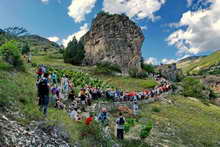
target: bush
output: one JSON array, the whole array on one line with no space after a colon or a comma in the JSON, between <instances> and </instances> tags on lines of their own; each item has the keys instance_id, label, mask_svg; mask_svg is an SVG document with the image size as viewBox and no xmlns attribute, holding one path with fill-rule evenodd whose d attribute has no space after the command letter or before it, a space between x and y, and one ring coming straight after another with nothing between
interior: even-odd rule
<instances>
[{"instance_id":1,"label":"bush","mask_svg":"<svg viewBox=\"0 0 220 147\"><path fill-rule=\"evenodd\" d=\"M155 71L154 66L150 64L142 64L142 69L147 72L150 73L154 73Z\"/></svg>"},{"instance_id":2,"label":"bush","mask_svg":"<svg viewBox=\"0 0 220 147\"><path fill-rule=\"evenodd\" d=\"M126 121L125 126L124 124L124 129L127 134L132 126L133 127L135 124L135 122L136 120L132 118L128 118Z\"/></svg>"},{"instance_id":3,"label":"bush","mask_svg":"<svg viewBox=\"0 0 220 147\"><path fill-rule=\"evenodd\" d=\"M138 69L134 67L132 68L130 68L129 71L128 71L130 76L134 78L136 78L138 73Z\"/></svg>"},{"instance_id":4,"label":"bush","mask_svg":"<svg viewBox=\"0 0 220 147\"><path fill-rule=\"evenodd\" d=\"M112 74L114 72L121 73L121 70L119 65L110 63L111 62L104 62L96 64L96 68L95 71L96 73L107 74Z\"/></svg>"},{"instance_id":5,"label":"bush","mask_svg":"<svg viewBox=\"0 0 220 147\"><path fill-rule=\"evenodd\" d=\"M187 97L205 98L206 98L208 97L204 94L204 90L206 89L204 85L201 83L199 79L197 79L190 77L186 77L188 78L183 79L182 84L183 88L182 95L186 96Z\"/></svg>"},{"instance_id":6,"label":"bush","mask_svg":"<svg viewBox=\"0 0 220 147\"><path fill-rule=\"evenodd\" d=\"M147 73L143 71L139 71L137 68L133 67L134 68L130 68L128 72L129 72L130 77L136 78L143 79L148 77L148 74Z\"/></svg>"},{"instance_id":7,"label":"bush","mask_svg":"<svg viewBox=\"0 0 220 147\"><path fill-rule=\"evenodd\" d=\"M31 66L33 67L37 67L39 65L36 63L32 63Z\"/></svg>"},{"instance_id":8,"label":"bush","mask_svg":"<svg viewBox=\"0 0 220 147\"><path fill-rule=\"evenodd\" d=\"M152 108L152 112L160 113L159 112L161 111L160 108L155 106L155 107Z\"/></svg>"},{"instance_id":9,"label":"bush","mask_svg":"<svg viewBox=\"0 0 220 147\"><path fill-rule=\"evenodd\" d=\"M22 54L28 54L30 52L30 48L28 44L26 43L25 43L22 48L22 52L21 50Z\"/></svg>"},{"instance_id":10,"label":"bush","mask_svg":"<svg viewBox=\"0 0 220 147\"><path fill-rule=\"evenodd\" d=\"M19 68L23 67L23 62L21 56L21 49L19 48L19 44L18 42L13 40L14 41L10 41L4 44L0 47L0 53L3 57L4 60L8 63L12 65L17 68Z\"/></svg>"},{"instance_id":11,"label":"bush","mask_svg":"<svg viewBox=\"0 0 220 147\"><path fill-rule=\"evenodd\" d=\"M137 73L136 78L143 79L148 77L148 76L147 72L142 71Z\"/></svg>"},{"instance_id":12,"label":"bush","mask_svg":"<svg viewBox=\"0 0 220 147\"><path fill-rule=\"evenodd\" d=\"M147 125L143 127L140 133L140 138L143 139L149 136L150 134L150 132L153 127L153 123L150 121L146 124Z\"/></svg>"}]
</instances>

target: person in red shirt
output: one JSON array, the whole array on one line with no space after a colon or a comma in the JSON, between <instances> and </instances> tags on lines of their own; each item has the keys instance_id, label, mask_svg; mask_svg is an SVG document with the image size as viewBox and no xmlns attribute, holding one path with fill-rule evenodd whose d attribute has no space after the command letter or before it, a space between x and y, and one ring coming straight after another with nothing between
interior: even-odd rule
<instances>
[{"instance_id":1,"label":"person in red shirt","mask_svg":"<svg viewBox=\"0 0 220 147\"><path fill-rule=\"evenodd\" d=\"M86 125L90 125L92 123L93 119L93 115L91 113L90 115L87 119L86 117L85 123Z\"/></svg>"}]
</instances>

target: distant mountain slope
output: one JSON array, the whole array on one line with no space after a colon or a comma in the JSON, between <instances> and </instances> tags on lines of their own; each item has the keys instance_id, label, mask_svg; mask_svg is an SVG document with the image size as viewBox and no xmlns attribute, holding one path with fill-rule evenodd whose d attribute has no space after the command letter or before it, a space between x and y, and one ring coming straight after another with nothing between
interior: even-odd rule
<instances>
[{"instance_id":1,"label":"distant mountain slope","mask_svg":"<svg viewBox=\"0 0 220 147\"><path fill-rule=\"evenodd\" d=\"M57 43L49 41L49 40L43 37L36 35L29 35L19 36L8 33L4 30L0 28L0 45L1 45L8 41L13 40L18 40L25 43L29 43L27 44L29 45L31 50L35 52L35 51L37 52L42 50L43 51L57 51L61 48Z\"/></svg>"},{"instance_id":2,"label":"distant mountain slope","mask_svg":"<svg viewBox=\"0 0 220 147\"><path fill-rule=\"evenodd\" d=\"M4 30L0 29L0 34L5 32L4 31Z\"/></svg>"},{"instance_id":3,"label":"distant mountain slope","mask_svg":"<svg viewBox=\"0 0 220 147\"><path fill-rule=\"evenodd\" d=\"M179 64L191 61L194 61L200 58L204 57L206 56L191 56L189 57L188 57L178 61Z\"/></svg>"},{"instance_id":4,"label":"distant mountain slope","mask_svg":"<svg viewBox=\"0 0 220 147\"><path fill-rule=\"evenodd\" d=\"M26 35L28 36L23 36L18 38L21 39L23 41L28 42L29 46L30 46L31 50L44 50L42 51L48 50L46 51L51 50L49 51L55 50L59 50L60 48L60 47L57 43L49 41L49 40L40 36L36 35Z\"/></svg>"},{"instance_id":5,"label":"distant mountain slope","mask_svg":"<svg viewBox=\"0 0 220 147\"><path fill-rule=\"evenodd\" d=\"M177 63L177 67L183 70L184 73L196 74L203 70L206 70L216 65L220 65L220 51L217 51L207 56L195 57L191 57L181 60Z\"/></svg>"}]
</instances>

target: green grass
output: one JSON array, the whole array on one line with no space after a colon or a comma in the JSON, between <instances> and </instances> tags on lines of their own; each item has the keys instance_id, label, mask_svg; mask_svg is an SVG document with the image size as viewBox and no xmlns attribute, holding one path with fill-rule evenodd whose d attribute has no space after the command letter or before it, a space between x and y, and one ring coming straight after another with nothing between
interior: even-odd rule
<instances>
[{"instance_id":1,"label":"green grass","mask_svg":"<svg viewBox=\"0 0 220 147\"><path fill-rule=\"evenodd\" d=\"M155 80L151 79L139 79L128 77L116 76L100 75L99 74L99 78L114 86L115 87L122 89L126 91L130 91L135 90L140 91L148 88L152 88L158 84Z\"/></svg>"},{"instance_id":2,"label":"green grass","mask_svg":"<svg viewBox=\"0 0 220 147\"><path fill-rule=\"evenodd\" d=\"M5 111L10 109L12 111L18 111L24 115L24 117L18 117L14 118L13 116L10 117L18 122L23 125L29 125L31 121L35 120L36 121L44 121L46 126L44 127L56 125L57 126L61 126L69 135L69 143L79 142L88 143L87 139L91 141L96 142L103 139L100 135L99 129L94 130L95 126L89 127L84 125L83 121L81 122L76 122L70 119L67 112L49 107L48 115L49 116L45 118L39 110L37 96L37 90L35 86L35 76L31 73L19 72L9 67L11 66L3 62L0 62L0 113L4 113ZM82 138L82 134L86 131L91 132L96 133ZM30 71L30 66L29 69Z\"/></svg>"},{"instance_id":3,"label":"green grass","mask_svg":"<svg viewBox=\"0 0 220 147\"><path fill-rule=\"evenodd\" d=\"M180 96L171 96L169 97L173 102L173 104L167 104L155 103L141 106L141 111L140 118L147 118L147 120L153 120L154 124L153 133L156 129L158 132L157 136L151 136L150 140L155 140L160 142L163 140L169 140L174 145L179 146L179 143L189 146L202 147L213 146L217 146L217 143L220 139L220 107L210 104L208 107L198 100L190 99ZM69 134L71 143L78 141L85 146L87 145L104 144L107 142L100 135L99 129L94 129L98 126L95 124L90 128L86 126L81 122L73 122L68 116L66 112L50 108L49 109L48 117L45 119L38 109L36 97L35 79L33 74L31 73L18 72L9 65L0 60L0 99L1 111L5 110L4 108L10 107L14 110L25 113L25 117L16 120L24 125L28 125L33 120L38 120L47 122L47 125L55 125L62 126L65 131ZM102 77L123 88L143 88L138 84L147 82L146 81L123 77ZM146 146L146 142L142 144L138 139L137 141L131 140L127 140L120 142L124 146ZM165 133L162 135L158 135L160 133L166 132L170 127L176 135L170 136ZM84 136L81 135L85 132L90 132L90 135ZM179 142L177 138L182 139ZM155 112L155 108L159 110Z\"/></svg>"},{"instance_id":4,"label":"green grass","mask_svg":"<svg viewBox=\"0 0 220 147\"><path fill-rule=\"evenodd\" d=\"M219 64L220 62L220 51L217 51L208 56L194 61L192 62L190 62L182 67L184 73L190 72L188 73L193 73L197 74L199 71L207 69L212 66L216 64Z\"/></svg>"},{"instance_id":5,"label":"green grass","mask_svg":"<svg viewBox=\"0 0 220 147\"><path fill-rule=\"evenodd\" d=\"M171 100L176 104L172 105L156 103L152 104L143 107L142 117L146 117L154 120L154 122L158 125L157 129L162 133L164 129L172 127L175 131L175 136L177 136L182 140L184 145L201 146L199 147L205 146L203 147L210 146L216 146L217 142L219 142L220 138L219 133L220 135L220 107L213 105L208 106L197 100L190 99L180 96L171 96ZM150 111L155 107L160 108L160 112L154 113ZM176 142L175 138L168 136L167 139L173 141L171 142ZM165 138L167 136L162 136Z\"/></svg>"},{"instance_id":6,"label":"green grass","mask_svg":"<svg viewBox=\"0 0 220 147\"><path fill-rule=\"evenodd\" d=\"M42 64L46 65L57 66L65 68L72 69L78 71L83 71L87 72L91 70L91 67L83 66L75 66L71 64L67 63L64 63L64 60L53 56L51 55L47 55L49 56L33 56L32 62L38 64Z\"/></svg>"}]
</instances>

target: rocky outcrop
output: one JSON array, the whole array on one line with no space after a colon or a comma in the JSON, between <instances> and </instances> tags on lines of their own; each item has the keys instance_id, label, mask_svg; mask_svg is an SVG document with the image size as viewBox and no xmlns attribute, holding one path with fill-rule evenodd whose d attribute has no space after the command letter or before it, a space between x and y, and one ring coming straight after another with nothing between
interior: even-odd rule
<instances>
[{"instance_id":1,"label":"rocky outcrop","mask_svg":"<svg viewBox=\"0 0 220 147\"><path fill-rule=\"evenodd\" d=\"M45 146L50 147L58 147L56 146L68 147L70 146L67 141L68 141L68 134L63 131L60 127L52 126L48 126L46 122L38 122L34 121L29 124L28 127L26 127L20 124L16 121L12 120L6 116L1 114L0 115L0 146L8 147L17 146L22 147L37 146L41 147Z\"/></svg>"},{"instance_id":2,"label":"rocky outcrop","mask_svg":"<svg viewBox=\"0 0 220 147\"><path fill-rule=\"evenodd\" d=\"M85 55L84 64L89 65L94 65L101 62L109 62L120 66L123 73L128 73L129 68L135 68L139 70L141 69L141 62L140 64L141 56L141 48L144 40L144 36L142 32L140 27L139 27L125 15L117 15L119 14L110 15L101 11L93 21L90 31L84 35L81 39L84 43L85 51Z\"/></svg>"},{"instance_id":3,"label":"rocky outcrop","mask_svg":"<svg viewBox=\"0 0 220 147\"><path fill-rule=\"evenodd\" d=\"M178 69L177 70L176 63L172 63L174 64L164 65L162 65L157 68L160 74L167 79L171 81L176 82L182 78L183 76L182 70Z\"/></svg>"}]
</instances>

